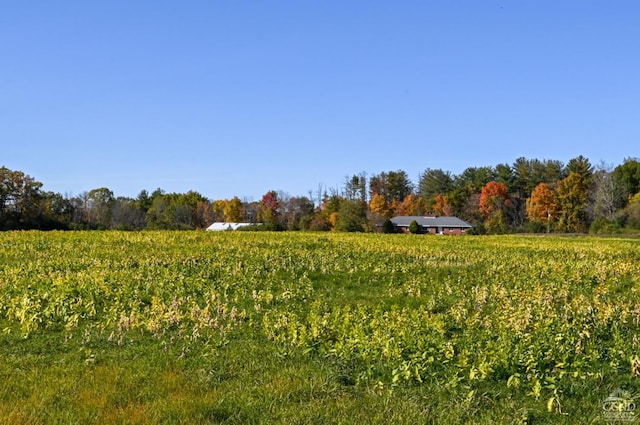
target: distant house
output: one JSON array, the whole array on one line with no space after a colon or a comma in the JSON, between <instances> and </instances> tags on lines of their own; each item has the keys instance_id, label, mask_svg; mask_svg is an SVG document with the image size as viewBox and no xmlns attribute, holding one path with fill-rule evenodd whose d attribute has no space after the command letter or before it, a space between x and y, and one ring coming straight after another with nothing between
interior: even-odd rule
<instances>
[{"instance_id":1,"label":"distant house","mask_svg":"<svg viewBox=\"0 0 640 425\"><path fill-rule=\"evenodd\" d=\"M206 230L211 231L219 231L232 230L236 230L241 227L248 226L255 224L256 223L241 223L221 222L215 222L209 226Z\"/></svg>"},{"instance_id":2,"label":"distant house","mask_svg":"<svg viewBox=\"0 0 640 425\"><path fill-rule=\"evenodd\" d=\"M445 234L457 235L464 234L474 227L469 223L456 217L419 216L397 216L391 219L391 221L398 233L409 233L409 227L412 222L416 221L419 227L418 233Z\"/></svg>"}]
</instances>

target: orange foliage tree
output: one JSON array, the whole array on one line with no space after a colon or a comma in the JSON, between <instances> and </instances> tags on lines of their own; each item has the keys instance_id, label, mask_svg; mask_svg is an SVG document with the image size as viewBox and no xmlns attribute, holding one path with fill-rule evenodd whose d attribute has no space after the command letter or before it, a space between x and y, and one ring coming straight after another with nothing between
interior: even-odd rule
<instances>
[{"instance_id":1,"label":"orange foliage tree","mask_svg":"<svg viewBox=\"0 0 640 425\"><path fill-rule=\"evenodd\" d=\"M451 216L453 211L453 210L448 201L446 196L442 194L437 194L434 198L433 212L439 216Z\"/></svg>"},{"instance_id":2,"label":"orange foliage tree","mask_svg":"<svg viewBox=\"0 0 640 425\"><path fill-rule=\"evenodd\" d=\"M503 183L498 183L494 181L490 181L482 187L479 202L479 209L480 213L485 220L485 227L489 233L501 233L506 230L505 215L505 209L511 205L508 196L508 187Z\"/></svg>"},{"instance_id":3,"label":"orange foliage tree","mask_svg":"<svg viewBox=\"0 0 640 425\"><path fill-rule=\"evenodd\" d=\"M408 194L404 199L397 207L395 211L395 215L415 216L419 216L424 215L427 211L427 203L423 198L419 196L417 197L412 194Z\"/></svg>"},{"instance_id":4,"label":"orange foliage tree","mask_svg":"<svg viewBox=\"0 0 640 425\"><path fill-rule=\"evenodd\" d=\"M389 207L384 196L376 192L373 196L369 204L369 208L372 213L381 215L387 218L391 218L391 212Z\"/></svg>"},{"instance_id":5,"label":"orange foliage tree","mask_svg":"<svg viewBox=\"0 0 640 425\"><path fill-rule=\"evenodd\" d=\"M545 183L540 183L533 191L530 198L527 200L526 211L528 219L533 222L542 223L547 224L547 230L548 232L550 223L556 220L558 216L558 205L556 201L556 197L554 191Z\"/></svg>"},{"instance_id":6,"label":"orange foliage tree","mask_svg":"<svg viewBox=\"0 0 640 425\"><path fill-rule=\"evenodd\" d=\"M480 212L485 219L487 219L492 215L498 211L503 211L504 208L509 206L510 202L508 196L508 187L503 183L498 183L494 181L490 181L482 187L479 203L479 208Z\"/></svg>"},{"instance_id":7,"label":"orange foliage tree","mask_svg":"<svg viewBox=\"0 0 640 425\"><path fill-rule=\"evenodd\" d=\"M397 199L393 199L388 207L388 217L392 217L398 215L400 215L396 212L399 210L400 204L400 203Z\"/></svg>"}]
</instances>

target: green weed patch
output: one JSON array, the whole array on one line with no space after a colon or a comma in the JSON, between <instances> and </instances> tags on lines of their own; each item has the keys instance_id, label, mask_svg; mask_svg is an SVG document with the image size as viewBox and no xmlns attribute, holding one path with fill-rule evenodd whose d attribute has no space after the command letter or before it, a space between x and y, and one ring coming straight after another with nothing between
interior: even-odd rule
<instances>
[{"instance_id":1,"label":"green weed patch","mask_svg":"<svg viewBox=\"0 0 640 425\"><path fill-rule=\"evenodd\" d=\"M448 237L368 234L151 232L9 232L0 234L0 422L10 424L221 423L603 423L607 397L614 393L632 401L639 394L640 358L640 243L630 239L527 237Z\"/></svg>"}]
</instances>

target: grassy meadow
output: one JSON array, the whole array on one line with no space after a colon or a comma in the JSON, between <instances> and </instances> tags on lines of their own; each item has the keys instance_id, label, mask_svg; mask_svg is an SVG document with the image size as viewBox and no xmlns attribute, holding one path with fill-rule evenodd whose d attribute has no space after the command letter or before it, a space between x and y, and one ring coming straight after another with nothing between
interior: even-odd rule
<instances>
[{"instance_id":1,"label":"grassy meadow","mask_svg":"<svg viewBox=\"0 0 640 425\"><path fill-rule=\"evenodd\" d=\"M469 236L459 237L365 234L217 232L10 232L0 233L0 423L7 424L352 424L375 423L475 424L606 423L606 419L633 419L640 387L640 240L584 237ZM626 403L607 418L602 408L611 394Z\"/></svg>"}]
</instances>

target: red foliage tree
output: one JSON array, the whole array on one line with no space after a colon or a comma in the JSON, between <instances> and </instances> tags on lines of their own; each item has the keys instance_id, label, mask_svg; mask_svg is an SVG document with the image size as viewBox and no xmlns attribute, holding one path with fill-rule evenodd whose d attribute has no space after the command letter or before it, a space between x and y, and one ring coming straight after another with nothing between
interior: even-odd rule
<instances>
[{"instance_id":1,"label":"red foliage tree","mask_svg":"<svg viewBox=\"0 0 640 425\"><path fill-rule=\"evenodd\" d=\"M494 181L490 181L482 187L479 203L479 211L486 220L498 211L503 212L504 208L510 205L507 186L503 183L498 183Z\"/></svg>"},{"instance_id":2,"label":"red foliage tree","mask_svg":"<svg viewBox=\"0 0 640 425\"><path fill-rule=\"evenodd\" d=\"M260 202L260 206L258 216L259 221L265 224L270 225L274 225L278 224L279 216L279 211L280 203L278 199L277 193L274 191L268 191L262 198Z\"/></svg>"}]
</instances>

